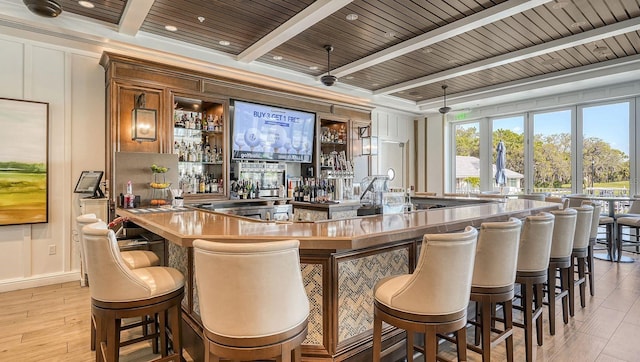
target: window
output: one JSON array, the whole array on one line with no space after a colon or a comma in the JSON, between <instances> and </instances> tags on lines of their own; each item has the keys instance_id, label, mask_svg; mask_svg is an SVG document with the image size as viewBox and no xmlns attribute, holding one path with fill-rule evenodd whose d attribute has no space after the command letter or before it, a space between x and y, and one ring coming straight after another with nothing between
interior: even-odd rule
<instances>
[{"instance_id":1,"label":"window","mask_svg":"<svg viewBox=\"0 0 640 362\"><path fill-rule=\"evenodd\" d=\"M600 195L632 195L637 192L636 175L635 139L640 136L636 129L636 105L637 99L632 100L576 106L550 111L534 111L507 117L481 119L473 122L460 123L452 122L453 148L450 154L455 154L455 176L451 183L457 193L499 190L506 194L525 192L545 192L554 194L585 193ZM507 188L500 189L495 182L496 146L501 139L506 147Z\"/></svg>"}]
</instances>

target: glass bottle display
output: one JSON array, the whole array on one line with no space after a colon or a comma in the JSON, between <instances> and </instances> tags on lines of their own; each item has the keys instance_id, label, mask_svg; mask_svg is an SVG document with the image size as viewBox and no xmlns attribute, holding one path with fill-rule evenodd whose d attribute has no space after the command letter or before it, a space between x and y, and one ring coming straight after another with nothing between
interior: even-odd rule
<instances>
[{"instance_id":1,"label":"glass bottle display","mask_svg":"<svg viewBox=\"0 0 640 362\"><path fill-rule=\"evenodd\" d=\"M224 128L225 122L222 104L176 97L174 102L176 106L174 110L174 136L173 153L178 155L178 165L179 183L177 187L181 189L185 195L192 194L217 194L221 195L225 193L223 181L225 179L224 172Z\"/></svg>"}]
</instances>

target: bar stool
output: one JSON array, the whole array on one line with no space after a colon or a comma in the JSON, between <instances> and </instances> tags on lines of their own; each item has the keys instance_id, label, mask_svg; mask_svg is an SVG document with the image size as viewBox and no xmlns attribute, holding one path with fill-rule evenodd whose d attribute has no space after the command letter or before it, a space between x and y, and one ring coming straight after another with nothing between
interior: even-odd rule
<instances>
[{"instance_id":1,"label":"bar stool","mask_svg":"<svg viewBox=\"0 0 640 362\"><path fill-rule=\"evenodd\" d=\"M555 196L547 196L544 201L549 202L562 204L560 205L560 209L565 209L569 207L569 199L561 197Z\"/></svg>"},{"instance_id":2,"label":"bar stool","mask_svg":"<svg viewBox=\"0 0 640 362\"><path fill-rule=\"evenodd\" d=\"M307 334L307 324L310 308L301 273L298 250L299 240L255 243L226 243L212 242L198 239L193 242L196 280L199 295L201 316L204 328L205 361L217 361L221 358L241 361L271 359L275 358L279 361L301 361L301 345Z\"/></svg>"},{"instance_id":3,"label":"bar stool","mask_svg":"<svg viewBox=\"0 0 640 362\"><path fill-rule=\"evenodd\" d=\"M594 209L591 205L587 205L583 203L582 206L573 208L577 211L576 223L573 241L573 245L571 257L572 261L572 267L569 276L568 294L570 315L572 318L575 314L575 308L574 304L575 296L575 286L579 287L581 308L584 308L586 304L586 266L588 255L589 242ZM578 275L578 279L575 279L576 272ZM574 264L576 269L574 271Z\"/></svg>"},{"instance_id":4,"label":"bar stool","mask_svg":"<svg viewBox=\"0 0 640 362\"><path fill-rule=\"evenodd\" d=\"M533 324L536 323L537 345L543 345L543 320L542 316L543 304L543 285L547 281L553 231L555 217L549 213L541 213L537 215L526 217L522 229L515 282L520 284L521 302L521 307L514 307L523 311L523 323L514 322L515 326L523 328L525 333L525 340L526 362L533 362Z\"/></svg>"},{"instance_id":5,"label":"bar stool","mask_svg":"<svg viewBox=\"0 0 640 362\"><path fill-rule=\"evenodd\" d=\"M598 232L599 223L600 219L601 206L595 202L589 201L585 201L582 205L588 205L593 207L591 223L587 253L586 268L587 266L586 272L588 279L588 283L591 297L595 295L594 257L594 248L596 244Z\"/></svg>"},{"instance_id":6,"label":"bar stool","mask_svg":"<svg viewBox=\"0 0 640 362\"><path fill-rule=\"evenodd\" d=\"M94 223L94 228L107 229L107 224L98 219L94 213L80 215L76 219L76 226L78 231L81 259L81 286L86 286L88 278L86 277L87 267L85 255L86 245L84 238L83 227ZM135 250L133 251L121 251L120 256L129 269L134 269L144 267L159 266L159 259L157 255L150 251ZM95 350L95 332L95 321L92 320L91 327L91 350ZM143 334L146 335L146 324L151 321L146 320L141 323L128 326L129 327L143 326ZM154 344L154 353L157 351Z\"/></svg>"},{"instance_id":7,"label":"bar stool","mask_svg":"<svg viewBox=\"0 0 640 362\"><path fill-rule=\"evenodd\" d=\"M476 326L476 345L482 340L482 347L468 345L467 348L481 354L484 362L491 361L491 348L504 340L506 344L507 361L513 361L512 301L514 297L514 286L516 275L519 243L522 224L519 219L512 218L506 222L486 222L481 224L477 245L471 289L470 300L476 302L476 318L470 322ZM494 340L491 335L492 327L494 323L495 307L497 303L503 303L504 321L504 328Z\"/></svg>"},{"instance_id":8,"label":"bar stool","mask_svg":"<svg viewBox=\"0 0 640 362\"><path fill-rule=\"evenodd\" d=\"M118 362L120 346L139 342L149 339L159 339L161 357L158 361L171 361L180 362L182 357L181 338L181 304L184 294L184 277L178 270L167 267L150 267L131 270L125 264L120 255L116 237L112 230L100 228L100 225L90 224L83 228L86 250L88 273L92 282L90 289L92 305L92 316L96 324L96 361ZM121 319L126 318L144 317L150 315L155 315L159 325L152 324L154 328L153 333L124 342L120 341ZM166 332L169 327L170 333Z\"/></svg>"},{"instance_id":9,"label":"bar stool","mask_svg":"<svg viewBox=\"0 0 640 362\"><path fill-rule=\"evenodd\" d=\"M133 250L129 251L121 251L120 253L123 260L127 266L131 269L153 266L158 266L160 263L159 257L152 251L140 250ZM86 261L84 255L86 246L83 238L82 229L84 226L101 221L94 213L80 215L76 219L76 226L78 231L81 260L81 267L83 272L87 271ZM85 275L81 275L82 279L81 283L84 287L86 283Z\"/></svg>"},{"instance_id":10,"label":"bar stool","mask_svg":"<svg viewBox=\"0 0 640 362\"><path fill-rule=\"evenodd\" d=\"M458 360L466 360L466 338L467 308L469 300L478 232L474 228L469 226L463 232L447 234L428 234L423 237L422 247L416 268L413 273L388 277L379 281L374 288L374 320L373 343L373 362L379 362L381 357L382 321L407 331L406 353L408 362L413 362L414 344L414 333L424 333L425 345L423 352L425 361L436 361L438 334L456 332Z\"/></svg>"},{"instance_id":11,"label":"bar stool","mask_svg":"<svg viewBox=\"0 0 640 362\"><path fill-rule=\"evenodd\" d=\"M621 259L623 248L623 244L631 245L635 246L635 252L638 253L640 252L640 216L624 216L616 219L617 227L617 234L618 238L617 245L617 260L620 261ZM629 233L623 233L623 228L629 228ZM625 235L629 236L629 239L624 239ZM635 236L635 240L630 239ZM631 231L635 231L632 235Z\"/></svg>"},{"instance_id":12,"label":"bar stool","mask_svg":"<svg viewBox=\"0 0 640 362\"><path fill-rule=\"evenodd\" d=\"M563 210L555 210L551 211L555 218L553 232L547 282L547 289L549 312L549 327L551 335L555 335L555 304L558 299L562 299L563 317L564 324L568 324L569 311L568 308L568 301L569 275L572 271L572 261L571 257L572 253L574 236L576 225L577 211L571 207ZM559 272L561 280L560 292L556 294L556 273Z\"/></svg>"},{"instance_id":13,"label":"bar stool","mask_svg":"<svg viewBox=\"0 0 640 362\"><path fill-rule=\"evenodd\" d=\"M615 260L615 255L616 247L613 234L614 230L615 220L613 217L608 216L600 215L598 221L598 227L605 227L605 242L609 259L610 260ZM599 238L596 236L596 243L601 243ZM600 235L600 232L597 233Z\"/></svg>"}]
</instances>

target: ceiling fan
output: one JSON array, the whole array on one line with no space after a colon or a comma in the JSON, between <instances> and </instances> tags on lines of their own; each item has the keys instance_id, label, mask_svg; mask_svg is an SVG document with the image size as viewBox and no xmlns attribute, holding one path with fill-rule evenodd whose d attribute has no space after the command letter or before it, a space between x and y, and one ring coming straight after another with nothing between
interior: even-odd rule
<instances>
[{"instance_id":1,"label":"ceiling fan","mask_svg":"<svg viewBox=\"0 0 640 362\"><path fill-rule=\"evenodd\" d=\"M447 107L446 102L446 94L447 96L446 90L448 86L445 84L443 84L442 87L444 95L444 103L443 107L440 108L439 111L441 114L445 114L451 111L451 107Z\"/></svg>"},{"instance_id":2,"label":"ceiling fan","mask_svg":"<svg viewBox=\"0 0 640 362\"><path fill-rule=\"evenodd\" d=\"M30 11L35 14L41 16L50 18L54 18L58 16L62 13L62 8L57 1L53 0L23 0L23 2Z\"/></svg>"},{"instance_id":3,"label":"ceiling fan","mask_svg":"<svg viewBox=\"0 0 640 362\"><path fill-rule=\"evenodd\" d=\"M327 74L321 77L321 82L326 86L331 86L335 84L337 80L336 76L330 74L330 54L333 50L333 46L329 45L325 45L324 48L327 52L328 58Z\"/></svg>"}]
</instances>

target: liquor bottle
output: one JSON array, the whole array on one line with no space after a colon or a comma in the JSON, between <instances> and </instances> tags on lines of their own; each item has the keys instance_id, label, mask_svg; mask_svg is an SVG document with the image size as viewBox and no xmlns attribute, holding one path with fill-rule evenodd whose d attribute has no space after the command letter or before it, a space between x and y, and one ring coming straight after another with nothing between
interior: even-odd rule
<instances>
[{"instance_id":1,"label":"liquor bottle","mask_svg":"<svg viewBox=\"0 0 640 362\"><path fill-rule=\"evenodd\" d=\"M204 175L202 175L200 176L199 185L199 193L205 193L205 182Z\"/></svg>"},{"instance_id":2,"label":"liquor bottle","mask_svg":"<svg viewBox=\"0 0 640 362\"><path fill-rule=\"evenodd\" d=\"M256 182L255 193L255 198L259 198L260 196L260 186L259 182Z\"/></svg>"},{"instance_id":3,"label":"liquor bottle","mask_svg":"<svg viewBox=\"0 0 640 362\"><path fill-rule=\"evenodd\" d=\"M200 117L200 113L196 113L195 123L194 125L194 129L199 130L203 129L202 128L202 121Z\"/></svg>"}]
</instances>

